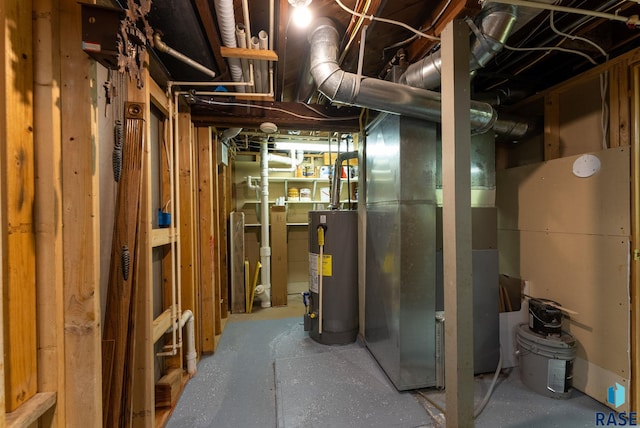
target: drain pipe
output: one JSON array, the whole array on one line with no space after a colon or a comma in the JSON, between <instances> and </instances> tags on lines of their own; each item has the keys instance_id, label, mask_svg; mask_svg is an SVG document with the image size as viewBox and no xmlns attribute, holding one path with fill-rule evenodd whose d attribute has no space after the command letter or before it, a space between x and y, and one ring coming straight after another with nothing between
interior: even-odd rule
<instances>
[{"instance_id":1,"label":"drain pipe","mask_svg":"<svg viewBox=\"0 0 640 428\"><path fill-rule=\"evenodd\" d=\"M342 164L345 160L353 159L358 157L358 151L352 151L350 152L344 152L337 155L334 167L334 171L333 176L332 187L331 202L328 209L334 210L338 210L340 203L340 192L341 174L340 172Z\"/></svg>"},{"instance_id":2,"label":"drain pipe","mask_svg":"<svg viewBox=\"0 0 640 428\"><path fill-rule=\"evenodd\" d=\"M301 150L290 150L290 157L283 156L274 154L269 154L268 162L278 162L288 164L292 166L285 168L280 168L270 167L269 170L271 172L291 172L295 171L297 167L304 161L304 152Z\"/></svg>"},{"instance_id":3,"label":"drain pipe","mask_svg":"<svg viewBox=\"0 0 640 428\"><path fill-rule=\"evenodd\" d=\"M262 268L261 271L261 284L256 287L255 293L260 299L262 308L271 306L270 291L271 287L270 278L270 272L271 262L270 264L271 249L269 243L269 193L268 170L268 142L266 137L261 143L261 156L260 160L261 172L261 242L260 254Z\"/></svg>"},{"instance_id":4,"label":"drain pipe","mask_svg":"<svg viewBox=\"0 0 640 428\"><path fill-rule=\"evenodd\" d=\"M398 114L434 122L441 122L442 117L441 106L441 94L436 92L372 78L363 78L360 82L360 77L355 74L346 72L339 67L337 60L339 34L333 22L327 17L315 20L308 37L311 46L310 59L310 71L320 91L330 99L334 101L394 114ZM471 127L474 132L482 133L492 129L496 132L515 139L522 138L533 126L528 122L503 116L499 117L495 109L488 104L471 100Z\"/></svg>"},{"instance_id":5,"label":"drain pipe","mask_svg":"<svg viewBox=\"0 0 640 428\"><path fill-rule=\"evenodd\" d=\"M180 330L186 326L186 331L185 342L183 345L186 350L185 358L187 363L187 371L191 378L197 374L197 353L195 347L195 337L194 318L191 310L184 310L178 324L176 319L176 325L171 327L164 333L167 334L179 330ZM159 355L176 355L178 349L174 349L168 353L158 354Z\"/></svg>"},{"instance_id":6,"label":"drain pipe","mask_svg":"<svg viewBox=\"0 0 640 428\"><path fill-rule=\"evenodd\" d=\"M471 74L482 68L501 51L516 22L517 14L517 6L486 2L475 20L475 24L470 23L475 36L470 49L470 68ZM441 49L417 62L410 65L400 79L400 83L423 89L433 89L441 86L441 72L442 66Z\"/></svg>"}]
</instances>

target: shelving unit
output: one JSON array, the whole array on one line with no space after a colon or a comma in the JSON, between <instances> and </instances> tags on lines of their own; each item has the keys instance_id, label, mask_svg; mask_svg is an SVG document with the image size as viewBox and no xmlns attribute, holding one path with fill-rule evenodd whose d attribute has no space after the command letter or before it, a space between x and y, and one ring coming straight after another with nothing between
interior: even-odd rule
<instances>
[{"instance_id":1,"label":"shelving unit","mask_svg":"<svg viewBox=\"0 0 640 428\"><path fill-rule=\"evenodd\" d=\"M309 224L305 221L300 221L303 211L306 219L306 213L311 210L322 209L329 206L330 199L322 199L320 193L322 188L330 188L331 183L327 177L269 177L269 189L270 195L275 194L279 196L269 200L270 206L275 205L277 198L283 197L285 206L293 208L291 210L287 207L287 226L305 226ZM291 183L301 184L306 183L310 184L311 196L310 200L291 200L287 197ZM257 211L262 201L258 199L247 199L238 203L238 208L244 210L250 205L255 205ZM341 195L348 193L347 179L341 179ZM246 222L245 228L260 226L260 222ZM346 199L342 199L339 203L344 204L358 201ZM293 218L290 222L289 217L290 211L298 211L292 214ZM357 177L349 179L351 183L359 181ZM324 183L327 185L318 187L318 183ZM273 184L283 187L275 189ZM297 209L297 207L303 208L305 209Z\"/></svg>"}]
</instances>

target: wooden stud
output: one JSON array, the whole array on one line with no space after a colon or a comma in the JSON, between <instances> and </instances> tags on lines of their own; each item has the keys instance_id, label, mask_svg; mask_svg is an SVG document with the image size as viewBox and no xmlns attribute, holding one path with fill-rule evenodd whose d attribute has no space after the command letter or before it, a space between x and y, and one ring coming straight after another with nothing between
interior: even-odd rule
<instances>
[{"instance_id":1,"label":"wooden stud","mask_svg":"<svg viewBox=\"0 0 640 428\"><path fill-rule=\"evenodd\" d=\"M35 308L36 303L35 240L33 219L34 211L34 181L33 98L32 26L31 9L16 0L9 0L4 3L1 18L4 33L7 38L2 54L3 85L0 102L8 107L2 134L2 195L4 207L2 233L5 243L2 264L2 279L4 286L2 298L4 307L5 404L8 412L13 412L37 392L36 333L36 318L34 312L24 308Z\"/></svg>"},{"instance_id":2,"label":"wooden stud","mask_svg":"<svg viewBox=\"0 0 640 428\"><path fill-rule=\"evenodd\" d=\"M544 160L550 160L560 158L560 112L559 93L550 93L545 97L544 128Z\"/></svg>"},{"instance_id":3,"label":"wooden stud","mask_svg":"<svg viewBox=\"0 0 640 428\"><path fill-rule=\"evenodd\" d=\"M182 291L181 298L182 310L190 309L197 315L196 304L194 271L195 267L193 249L194 224L193 219L192 162L192 143L190 113L178 113L179 133L177 144L179 176L179 182L175 184L179 187L179 198L177 202L179 214L180 256L179 274L181 278L181 285Z\"/></svg>"},{"instance_id":4,"label":"wooden stud","mask_svg":"<svg viewBox=\"0 0 640 428\"><path fill-rule=\"evenodd\" d=\"M102 426L101 366L101 325L99 289L100 277L100 246L99 171L95 157L97 141L97 102L96 63L77 47L81 45L81 7L76 0L59 0L60 14L61 90L59 104L61 108L62 172L63 193L62 204L63 242L65 362L65 426Z\"/></svg>"},{"instance_id":5,"label":"wooden stud","mask_svg":"<svg viewBox=\"0 0 640 428\"><path fill-rule=\"evenodd\" d=\"M618 147L620 144L620 124L621 120L620 113L620 103L621 99L619 79L622 68L621 64L617 64L612 66L608 74L608 82L609 92L608 96L609 114L609 147ZM626 69L626 63L624 68Z\"/></svg>"},{"instance_id":6,"label":"wooden stud","mask_svg":"<svg viewBox=\"0 0 640 428\"><path fill-rule=\"evenodd\" d=\"M215 322L215 333L217 337L222 334L222 318L226 318L226 311L224 317L222 314L222 292L221 288L222 284L220 245L220 221L218 220L220 215L219 191L219 162L218 149L219 141L214 133L214 139L212 143L212 192L213 196L212 203L213 212L212 219L215 219L213 226L213 233L214 271L214 303L216 315L214 320Z\"/></svg>"},{"instance_id":7,"label":"wooden stud","mask_svg":"<svg viewBox=\"0 0 640 428\"><path fill-rule=\"evenodd\" d=\"M137 280L133 314L134 326L130 334L133 340L131 400L131 426L136 427L153 427L155 418L154 375L153 306L153 292L152 247L151 240L153 216L151 202L152 197L151 170L151 136L150 121L151 113L150 109L151 101L150 92L155 85L145 68L142 77L145 85L140 90L133 85L128 85L128 100L140 103L144 108L143 116L144 122L144 143L142 157L142 168L138 232Z\"/></svg>"},{"instance_id":8,"label":"wooden stud","mask_svg":"<svg viewBox=\"0 0 640 428\"><path fill-rule=\"evenodd\" d=\"M198 179L198 143L194 125L190 121L191 161L190 159L191 179L191 194L192 208L191 212L192 256L192 266L194 282L193 295L194 306L193 307L194 320L195 348L200 355L201 351L202 326L201 319L201 291L200 268L200 236L198 224L199 214Z\"/></svg>"},{"instance_id":9,"label":"wooden stud","mask_svg":"<svg viewBox=\"0 0 640 428\"><path fill-rule=\"evenodd\" d=\"M53 408L56 403L56 392L41 392L36 394L23 405L15 411L6 415L6 422L9 427L29 427L37 424L38 420Z\"/></svg>"},{"instance_id":10,"label":"wooden stud","mask_svg":"<svg viewBox=\"0 0 640 428\"><path fill-rule=\"evenodd\" d=\"M43 425L65 427L64 340L64 295L62 237L62 206L61 143L60 88L56 82L60 82L60 37L57 2L50 0L33 1L34 67L34 123L35 163L36 167L35 186L36 258L37 324L38 334L38 391L56 392L56 405L52 412L46 412L43 418Z\"/></svg>"},{"instance_id":11,"label":"wooden stud","mask_svg":"<svg viewBox=\"0 0 640 428\"><path fill-rule=\"evenodd\" d=\"M632 244L630 290L631 320L630 327L631 377L630 410L634 412L640 411L640 342L638 338L640 333L640 213L640 63L630 64L631 72L631 121L631 206L632 210L631 223L631 240Z\"/></svg>"},{"instance_id":12,"label":"wooden stud","mask_svg":"<svg viewBox=\"0 0 640 428\"><path fill-rule=\"evenodd\" d=\"M213 192L212 185L212 156L211 130L207 127L201 127L196 130L199 154L198 159L199 215L200 247L201 308L202 332L201 352L206 353L211 353L215 351L215 321L216 311L214 287L215 287L214 274L215 265L214 261L213 244L214 237L213 232L213 225L214 221L212 203Z\"/></svg>"}]
</instances>

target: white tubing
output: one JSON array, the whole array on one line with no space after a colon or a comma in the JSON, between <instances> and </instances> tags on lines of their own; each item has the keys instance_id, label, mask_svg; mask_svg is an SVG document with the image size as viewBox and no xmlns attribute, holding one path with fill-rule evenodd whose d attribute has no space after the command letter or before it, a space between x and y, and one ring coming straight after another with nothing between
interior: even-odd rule
<instances>
[{"instance_id":1,"label":"white tubing","mask_svg":"<svg viewBox=\"0 0 640 428\"><path fill-rule=\"evenodd\" d=\"M267 61L259 61L261 85L265 93L269 90L269 74ZM269 36L266 31L262 30L258 33L259 45L260 50L267 50L269 46Z\"/></svg>"},{"instance_id":2,"label":"white tubing","mask_svg":"<svg viewBox=\"0 0 640 428\"><path fill-rule=\"evenodd\" d=\"M240 48L248 48L247 43L247 39L244 24L238 23L235 31L237 43ZM249 60L245 58L240 58L244 81L250 81L251 77L250 76L249 64ZM247 87L247 92L254 92L254 87Z\"/></svg>"},{"instance_id":3,"label":"white tubing","mask_svg":"<svg viewBox=\"0 0 640 428\"><path fill-rule=\"evenodd\" d=\"M215 0L214 4L219 27L223 43L226 47L233 48L237 47L235 35L235 20L234 15L233 0ZM242 67L238 58L228 58L229 67L233 81L238 82L242 81ZM237 92L245 92L244 87L238 87Z\"/></svg>"},{"instance_id":4,"label":"white tubing","mask_svg":"<svg viewBox=\"0 0 640 428\"><path fill-rule=\"evenodd\" d=\"M280 156L282 155L269 154L269 162L276 162L285 163L291 165L290 167L282 168L278 168L270 167L269 170L271 172L292 172L296 170L297 166L303 162L304 158L304 152L300 150L297 151L297 157L295 150L290 150L290 157Z\"/></svg>"},{"instance_id":5,"label":"white tubing","mask_svg":"<svg viewBox=\"0 0 640 428\"><path fill-rule=\"evenodd\" d=\"M260 64L263 61L254 60L254 75L256 92L261 93L265 92L262 86L262 68ZM250 48L258 50L259 48L259 41L258 37L251 37L251 43Z\"/></svg>"},{"instance_id":6,"label":"white tubing","mask_svg":"<svg viewBox=\"0 0 640 428\"><path fill-rule=\"evenodd\" d=\"M255 292L255 296L259 298L261 302L261 307L265 308L271 306L270 299L270 294L265 287L261 284L256 286Z\"/></svg>"},{"instance_id":7,"label":"white tubing","mask_svg":"<svg viewBox=\"0 0 640 428\"><path fill-rule=\"evenodd\" d=\"M261 246L260 250L261 264L261 281L266 293L265 298L269 300L262 301L261 307L267 307L271 306L270 297L270 290L271 286L270 279L270 263L271 249L269 243L269 197L268 166L268 143L265 138L261 143L261 184L262 188L261 195Z\"/></svg>"},{"instance_id":8,"label":"white tubing","mask_svg":"<svg viewBox=\"0 0 640 428\"><path fill-rule=\"evenodd\" d=\"M185 357L187 362L187 372L191 377L195 376L197 369L196 361L197 359L197 353L195 349L195 334L193 313L189 310L185 310L182 315L180 322L180 326L182 329L186 324L186 353Z\"/></svg>"}]
</instances>

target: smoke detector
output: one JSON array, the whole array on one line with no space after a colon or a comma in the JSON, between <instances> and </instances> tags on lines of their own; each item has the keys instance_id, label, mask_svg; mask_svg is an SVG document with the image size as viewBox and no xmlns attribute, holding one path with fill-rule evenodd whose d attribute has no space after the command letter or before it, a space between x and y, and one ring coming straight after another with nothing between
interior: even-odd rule
<instances>
[{"instance_id":1,"label":"smoke detector","mask_svg":"<svg viewBox=\"0 0 640 428\"><path fill-rule=\"evenodd\" d=\"M276 132L277 132L278 128L277 127L274 123L269 122L265 122L260 125L260 130L266 134L272 134Z\"/></svg>"}]
</instances>

